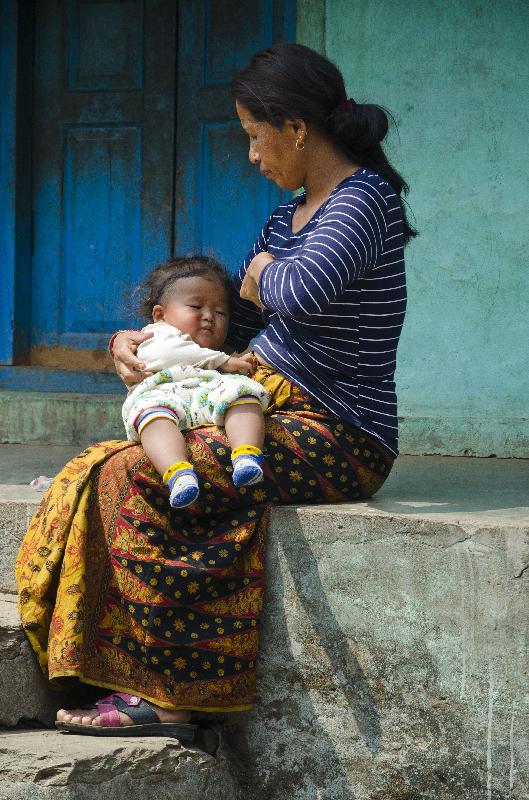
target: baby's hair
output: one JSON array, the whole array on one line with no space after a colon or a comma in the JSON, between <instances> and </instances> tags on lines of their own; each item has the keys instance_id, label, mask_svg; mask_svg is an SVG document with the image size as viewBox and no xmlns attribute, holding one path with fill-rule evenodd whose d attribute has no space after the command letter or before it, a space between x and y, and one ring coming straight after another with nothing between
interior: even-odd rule
<instances>
[{"instance_id":1,"label":"baby's hair","mask_svg":"<svg viewBox=\"0 0 529 800\"><path fill-rule=\"evenodd\" d=\"M176 257L163 262L153 269L139 289L140 299L138 305L138 312L146 319L151 320L154 306L164 302L177 281L184 278L201 277L218 280L225 290L229 302L231 280L225 269L214 259L206 256L198 255L187 257Z\"/></svg>"}]
</instances>

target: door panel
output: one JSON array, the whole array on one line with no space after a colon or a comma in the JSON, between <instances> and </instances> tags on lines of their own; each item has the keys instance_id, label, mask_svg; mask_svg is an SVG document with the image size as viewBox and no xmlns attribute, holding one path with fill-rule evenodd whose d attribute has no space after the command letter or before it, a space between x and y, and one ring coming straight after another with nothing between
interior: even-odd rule
<instances>
[{"instance_id":1,"label":"door panel","mask_svg":"<svg viewBox=\"0 0 529 800\"><path fill-rule=\"evenodd\" d=\"M68 367L72 348L95 352L105 350L109 332L131 324L130 291L154 264L172 252L176 20L175 5L171 0L41 0L36 5L36 36L34 114L34 237L32 267L32 298L31 363ZM87 352L84 367L93 365L93 358Z\"/></svg>"},{"instance_id":2,"label":"door panel","mask_svg":"<svg viewBox=\"0 0 529 800\"><path fill-rule=\"evenodd\" d=\"M121 126L116 128L74 127L66 131L64 190L63 198L64 210L63 236L64 240L64 259L68 267L62 274L61 294L63 298L60 326L64 332L61 338L64 345L77 346L88 333L96 334L105 330L109 310L121 295L125 285L131 285L138 276L138 259L129 256L129 243L141 241L141 129ZM101 274L101 265L108 268Z\"/></svg>"},{"instance_id":3,"label":"door panel","mask_svg":"<svg viewBox=\"0 0 529 800\"><path fill-rule=\"evenodd\" d=\"M238 0L196 0L192 3L180 3L179 20L177 165L176 182L175 247L178 253L202 253L214 255L232 272L236 271L269 214L286 195L273 184L266 181L248 161L248 142L236 116L234 100L229 90L229 84L237 70L245 64L255 52L277 41L292 39L295 33L295 1L257 0L242 3Z\"/></svg>"}]
</instances>

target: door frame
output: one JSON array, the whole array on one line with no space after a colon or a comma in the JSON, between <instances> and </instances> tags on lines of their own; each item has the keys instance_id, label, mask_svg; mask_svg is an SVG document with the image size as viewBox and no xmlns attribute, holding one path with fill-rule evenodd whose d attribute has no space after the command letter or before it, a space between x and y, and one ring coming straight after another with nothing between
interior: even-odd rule
<instances>
[{"instance_id":1,"label":"door frame","mask_svg":"<svg viewBox=\"0 0 529 800\"><path fill-rule=\"evenodd\" d=\"M32 60L34 27L33 0L9 0L0 4L0 96L2 100L0 107L0 256L1 274L0 311L0 365L12 365L25 362L29 347L30 303L30 286L28 278L30 274L32 229L31 220L31 110Z\"/></svg>"}]
</instances>

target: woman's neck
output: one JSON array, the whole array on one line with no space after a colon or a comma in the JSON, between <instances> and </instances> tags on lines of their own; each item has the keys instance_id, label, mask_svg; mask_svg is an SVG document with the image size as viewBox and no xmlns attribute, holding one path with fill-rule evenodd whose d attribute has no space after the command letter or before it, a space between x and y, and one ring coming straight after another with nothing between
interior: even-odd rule
<instances>
[{"instance_id":1,"label":"woman's neck","mask_svg":"<svg viewBox=\"0 0 529 800\"><path fill-rule=\"evenodd\" d=\"M352 161L342 152L336 149L334 145L323 137L315 137L310 146L310 150L307 154L307 162L305 180L303 186L306 196L306 205L317 206L321 205L339 183L359 169L360 165Z\"/></svg>"}]
</instances>

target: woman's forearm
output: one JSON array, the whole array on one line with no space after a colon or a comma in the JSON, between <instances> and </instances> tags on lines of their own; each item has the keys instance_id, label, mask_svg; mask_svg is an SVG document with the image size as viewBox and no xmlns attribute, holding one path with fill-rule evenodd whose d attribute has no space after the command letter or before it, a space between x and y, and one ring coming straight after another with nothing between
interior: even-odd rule
<instances>
[{"instance_id":1,"label":"woman's forearm","mask_svg":"<svg viewBox=\"0 0 529 800\"><path fill-rule=\"evenodd\" d=\"M259 280L262 272L268 264L276 259L268 252L264 251L259 253L253 258L248 267L241 286L240 297L253 303L260 308L265 308L259 296Z\"/></svg>"}]
</instances>

